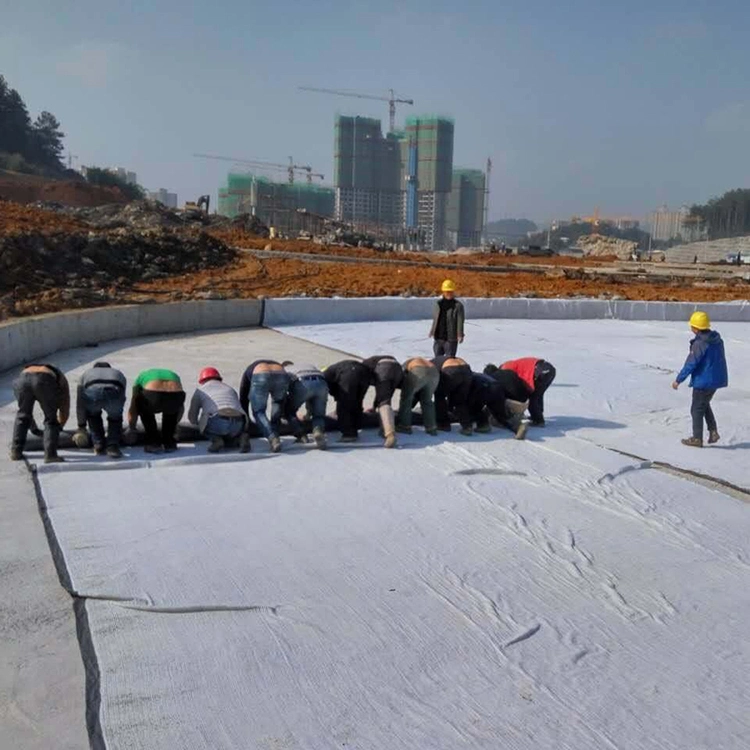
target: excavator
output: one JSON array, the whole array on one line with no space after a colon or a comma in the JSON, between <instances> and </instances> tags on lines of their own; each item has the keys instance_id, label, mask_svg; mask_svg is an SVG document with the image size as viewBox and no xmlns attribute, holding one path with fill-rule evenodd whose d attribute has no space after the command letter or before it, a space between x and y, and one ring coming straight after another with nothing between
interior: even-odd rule
<instances>
[{"instance_id":1,"label":"excavator","mask_svg":"<svg viewBox=\"0 0 750 750\"><path fill-rule=\"evenodd\" d=\"M185 211L190 211L203 212L207 215L209 213L210 199L210 195L200 195L197 201L186 201L184 208Z\"/></svg>"}]
</instances>

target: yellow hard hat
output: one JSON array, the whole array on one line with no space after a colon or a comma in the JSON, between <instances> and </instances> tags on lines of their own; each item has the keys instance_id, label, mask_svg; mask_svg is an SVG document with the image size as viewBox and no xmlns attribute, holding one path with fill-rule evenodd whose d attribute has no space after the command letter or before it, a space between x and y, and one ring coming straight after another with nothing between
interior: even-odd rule
<instances>
[{"instance_id":1,"label":"yellow hard hat","mask_svg":"<svg viewBox=\"0 0 750 750\"><path fill-rule=\"evenodd\" d=\"M689 322L690 326L699 330L706 330L710 329L710 322L708 314L702 311L696 311L691 316Z\"/></svg>"},{"instance_id":2,"label":"yellow hard hat","mask_svg":"<svg viewBox=\"0 0 750 750\"><path fill-rule=\"evenodd\" d=\"M442 292L456 292L456 286L455 282L450 279L447 279L442 282L441 289Z\"/></svg>"}]
</instances>

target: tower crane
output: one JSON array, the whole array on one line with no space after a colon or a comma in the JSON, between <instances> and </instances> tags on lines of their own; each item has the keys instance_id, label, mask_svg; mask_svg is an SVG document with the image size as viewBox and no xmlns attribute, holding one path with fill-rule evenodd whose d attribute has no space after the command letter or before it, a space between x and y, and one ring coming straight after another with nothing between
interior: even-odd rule
<instances>
[{"instance_id":1,"label":"tower crane","mask_svg":"<svg viewBox=\"0 0 750 750\"><path fill-rule=\"evenodd\" d=\"M313 178L324 179L324 174L313 172L311 165L301 165L295 164L293 158L289 156L289 163L288 165L257 160L251 160L226 156L205 154L192 154L196 158L208 159L226 161L262 169L267 169L287 172L289 184L294 184L294 180L295 172L301 172L305 173L308 185L313 182Z\"/></svg>"},{"instance_id":2,"label":"tower crane","mask_svg":"<svg viewBox=\"0 0 750 750\"><path fill-rule=\"evenodd\" d=\"M314 92L365 99L381 101L387 101L389 104L390 126L390 133L395 130L396 103L404 104L413 105L414 101L411 99L396 98L393 89L389 89L390 96L388 97L360 93L351 91L301 86L299 90Z\"/></svg>"}]
</instances>

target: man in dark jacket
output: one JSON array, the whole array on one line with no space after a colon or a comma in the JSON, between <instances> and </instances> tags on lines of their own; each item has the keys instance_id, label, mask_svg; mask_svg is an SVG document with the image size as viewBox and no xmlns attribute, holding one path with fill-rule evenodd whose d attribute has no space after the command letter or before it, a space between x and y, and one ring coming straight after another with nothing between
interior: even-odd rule
<instances>
[{"instance_id":1,"label":"man in dark jacket","mask_svg":"<svg viewBox=\"0 0 750 750\"><path fill-rule=\"evenodd\" d=\"M455 415L461 426L461 434L468 436L472 435L472 422L468 404L472 379L472 372L470 367L462 358L442 356L433 358L432 362L440 372L440 378L435 394L435 405L438 430L451 431L451 425L449 411Z\"/></svg>"},{"instance_id":2,"label":"man in dark jacket","mask_svg":"<svg viewBox=\"0 0 750 750\"><path fill-rule=\"evenodd\" d=\"M458 344L464 341L464 325L465 317L463 304L455 298L456 284L451 280L446 278L441 287L442 296L434 304L432 324L429 335L434 341L433 350L436 357L446 355L455 357Z\"/></svg>"},{"instance_id":3,"label":"man in dark jacket","mask_svg":"<svg viewBox=\"0 0 750 750\"><path fill-rule=\"evenodd\" d=\"M33 414L34 403L39 403L44 415L44 429L43 440L45 463L61 462L65 459L57 455L59 433L69 417L70 403L69 385L65 375L57 368L50 364L27 364L13 385L18 407L14 425L10 456L11 460L22 460L28 431L34 425Z\"/></svg>"},{"instance_id":4,"label":"man in dark jacket","mask_svg":"<svg viewBox=\"0 0 750 750\"><path fill-rule=\"evenodd\" d=\"M690 377L690 385L693 389L691 412L693 433L691 437L681 440L684 445L692 447L703 447L703 425L704 419L709 432L708 443L713 444L720 439L715 418L710 403L717 389L728 386L728 372L723 342L718 332L711 330L709 317L705 312L697 311L690 317L690 326L695 337L691 340L689 354L682 369L671 386L676 390L683 381Z\"/></svg>"},{"instance_id":5,"label":"man in dark jacket","mask_svg":"<svg viewBox=\"0 0 750 750\"><path fill-rule=\"evenodd\" d=\"M330 394L335 399L338 424L341 435L340 442L356 442L363 415L363 401L369 387L373 382L373 372L362 363L354 360L343 360L325 368L324 373Z\"/></svg>"},{"instance_id":6,"label":"man in dark jacket","mask_svg":"<svg viewBox=\"0 0 750 750\"><path fill-rule=\"evenodd\" d=\"M87 423L90 433L96 455L106 454L111 458L121 458L122 454L119 446L122 433L123 413L126 397L126 378L122 372L112 367L106 362L97 362L81 376L77 390L77 415L78 429L74 437L74 441L78 447L88 447ZM107 415L107 430L106 439L102 415L103 410Z\"/></svg>"}]
</instances>

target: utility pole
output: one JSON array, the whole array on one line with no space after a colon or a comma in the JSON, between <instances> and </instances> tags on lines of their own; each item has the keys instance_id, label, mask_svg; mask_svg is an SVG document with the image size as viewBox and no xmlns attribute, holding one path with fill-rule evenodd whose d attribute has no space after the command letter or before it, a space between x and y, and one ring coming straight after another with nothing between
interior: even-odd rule
<instances>
[{"instance_id":1,"label":"utility pole","mask_svg":"<svg viewBox=\"0 0 750 750\"><path fill-rule=\"evenodd\" d=\"M490 184L492 168L492 162L490 157L488 157L486 165L486 179L484 200L483 223L483 244L487 244L488 236L488 232L487 228L488 224L488 214L490 190Z\"/></svg>"}]
</instances>

